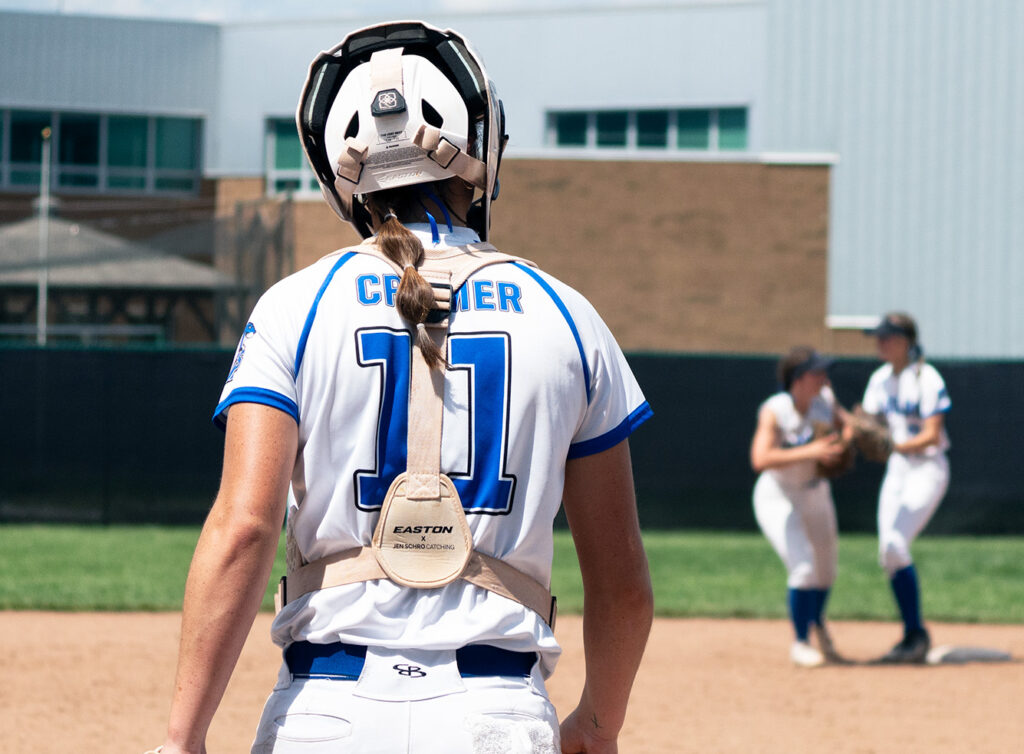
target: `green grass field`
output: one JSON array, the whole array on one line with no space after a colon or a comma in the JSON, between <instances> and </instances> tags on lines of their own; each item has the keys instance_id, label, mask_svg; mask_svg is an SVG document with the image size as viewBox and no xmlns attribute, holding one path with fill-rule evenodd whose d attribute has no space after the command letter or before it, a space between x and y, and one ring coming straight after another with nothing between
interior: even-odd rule
<instances>
[{"instance_id":1,"label":"green grass field","mask_svg":"<svg viewBox=\"0 0 1024 754\"><path fill-rule=\"evenodd\" d=\"M0 525L0 610L180 610L186 574L199 527ZM645 534L656 595L657 614L664 616L784 617L785 578L783 568L764 538L757 534L658 531ZM929 620L1006 623L1024 623L1024 537L927 537L917 541L914 551L922 585L924 612ZM870 535L842 535L839 576L828 612L833 619L892 619L896 616L886 580L876 564L875 541ZM582 593L573 545L568 533L556 532L553 585L562 613L580 612ZM284 570L283 540L275 567L275 580ZM271 610L274 585L269 585L263 608Z\"/></svg>"}]
</instances>

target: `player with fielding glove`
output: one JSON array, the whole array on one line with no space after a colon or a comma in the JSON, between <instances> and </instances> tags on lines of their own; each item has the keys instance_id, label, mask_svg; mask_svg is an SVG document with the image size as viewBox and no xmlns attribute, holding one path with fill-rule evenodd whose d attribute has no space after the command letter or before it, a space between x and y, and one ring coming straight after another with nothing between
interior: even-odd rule
<instances>
[{"instance_id":1,"label":"player with fielding glove","mask_svg":"<svg viewBox=\"0 0 1024 754\"><path fill-rule=\"evenodd\" d=\"M794 347L778 364L778 378L782 388L761 405L750 451L751 465L759 474L753 493L754 511L758 524L787 569L788 605L795 636L790 652L792 663L810 668L830 662L845 662L835 649L824 619L828 595L836 576L838 557L838 533L829 477L850 465L849 432L843 428L826 372L833 362L808 347ZM812 628L818 638L817 647L809 641Z\"/></svg>"},{"instance_id":2,"label":"player with fielding glove","mask_svg":"<svg viewBox=\"0 0 1024 754\"><path fill-rule=\"evenodd\" d=\"M863 397L862 414L883 420L891 433L882 435L875 448L862 450L863 454L873 452L887 464L878 503L879 560L890 579L891 588L903 622L903 638L878 660L885 663L920 663L926 660L932 642L921 618L918 578L909 547L935 513L949 485L949 465L946 454L950 444L945 427L945 416L952 406L942 377L933 366L925 362L915 321L906 313L894 312L886 315L876 327L864 332L877 339L878 353L885 363L871 375ZM863 431L862 443L873 435ZM862 426L864 419L854 419Z\"/></svg>"}]
</instances>

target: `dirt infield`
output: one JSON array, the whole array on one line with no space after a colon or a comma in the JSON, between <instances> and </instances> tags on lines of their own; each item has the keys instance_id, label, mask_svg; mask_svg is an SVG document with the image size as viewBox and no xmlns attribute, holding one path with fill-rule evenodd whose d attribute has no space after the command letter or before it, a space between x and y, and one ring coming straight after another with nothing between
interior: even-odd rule
<instances>
[{"instance_id":1,"label":"dirt infield","mask_svg":"<svg viewBox=\"0 0 1024 754\"><path fill-rule=\"evenodd\" d=\"M910 667L857 666L799 670L787 664L788 625L779 621L697 620L657 620L620 742L623 754L675 754L679 752L830 752L871 753L1024 751L1024 720L1020 717L1024 692L1024 665L1020 662ZM5 649L0 697L0 751L11 754L140 753L161 741L172 687L179 623L178 614L79 614L0 612L0 645ZM263 702L274 680L280 655L268 638L270 616L260 614L209 736L210 754L246 753ZM582 683L581 619L570 616L560 619L557 632L566 652L548 688L562 715L571 709ZM1024 626L932 625L935 643L991 647L1024 658ZM896 629L892 624L836 623L832 629L841 650L862 660L882 651L894 640Z\"/></svg>"}]
</instances>

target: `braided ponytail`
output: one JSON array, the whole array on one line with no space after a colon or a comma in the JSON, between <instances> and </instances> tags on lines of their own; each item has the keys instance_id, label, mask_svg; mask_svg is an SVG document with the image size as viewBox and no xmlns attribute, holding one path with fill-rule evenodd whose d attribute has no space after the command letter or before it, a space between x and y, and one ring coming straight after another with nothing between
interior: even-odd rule
<instances>
[{"instance_id":1,"label":"braided ponytail","mask_svg":"<svg viewBox=\"0 0 1024 754\"><path fill-rule=\"evenodd\" d=\"M378 244L382 252L393 262L403 268L403 274L396 293L396 308L401 316L416 326L416 342L430 368L441 368L448 365L440 349L423 324L436 303L433 289L417 270L417 266L422 262L425 253L421 241L398 220L393 208L389 206L377 234Z\"/></svg>"}]
</instances>

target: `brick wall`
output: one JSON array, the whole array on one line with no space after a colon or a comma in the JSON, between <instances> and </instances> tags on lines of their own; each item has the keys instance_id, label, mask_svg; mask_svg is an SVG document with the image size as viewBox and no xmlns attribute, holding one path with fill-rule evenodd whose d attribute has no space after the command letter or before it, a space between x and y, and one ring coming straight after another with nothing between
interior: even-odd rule
<instances>
[{"instance_id":1,"label":"brick wall","mask_svg":"<svg viewBox=\"0 0 1024 754\"><path fill-rule=\"evenodd\" d=\"M502 164L502 193L494 208L491 239L501 249L530 259L585 294L604 317L626 351L742 353L779 353L796 344L808 344L833 353L872 354L872 343L858 333L828 331L823 323L826 314L829 168L825 166L787 166L744 163L614 162L533 160L507 160ZM330 251L359 241L357 235L334 215L324 201L295 201L293 242L296 268L304 267ZM245 182L224 192L224 197L253 199L262 195L262 182ZM227 210L218 190L218 207Z\"/></svg>"}]
</instances>

